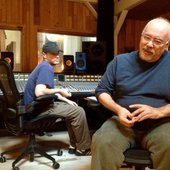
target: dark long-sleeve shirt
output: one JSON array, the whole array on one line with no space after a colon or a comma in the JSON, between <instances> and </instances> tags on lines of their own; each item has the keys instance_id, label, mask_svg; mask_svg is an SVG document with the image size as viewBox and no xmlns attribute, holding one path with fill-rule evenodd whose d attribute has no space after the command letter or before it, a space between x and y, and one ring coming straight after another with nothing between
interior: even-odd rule
<instances>
[{"instance_id":1,"label":"dark long-sleeve shirt","mask_svg":"<svg viewBox=\"0 0 170 170\"><path fill-rule=\"evenodd\" d=\"M118 55L114 60L110 62L105 73L102 78L101 81L96 89L96 96L104 92L110 94L117 103L122 106L126 108L130 111L133 111L129 107L130 104L144 104L149 105L155 107L160 107L170 103L170 52L166 51L161 57L160 60L154 63L149 63L141 60L138 55L137 51L134 52ZM166 121L170 118L165 118L157 120L145 120L139 123L136 123L135 127L140 128L149 128L156 124L161 122L162 120Z\"/></svg>"}]
</instances>

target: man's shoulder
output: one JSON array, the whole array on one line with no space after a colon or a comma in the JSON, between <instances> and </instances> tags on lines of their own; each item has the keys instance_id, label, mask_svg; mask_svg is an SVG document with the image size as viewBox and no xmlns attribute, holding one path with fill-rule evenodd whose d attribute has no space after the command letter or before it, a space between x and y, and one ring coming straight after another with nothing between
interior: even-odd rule
<instances>
[{"instance_id":1,"label":"man's shoulder","mask_svg":"<svg viewBox=\"0 0 170 170\"><path fill-rule=\"evenodd\" d=\"M138 55L138 51L131 51L133 52L119 54L114 58L117 60L129 60L130 58L130 60L137 57Z\"/></svg>"},{"instance_id":2,"label":"man's shoulder","mask_svg":"<svg viewBox=\"0 0 170 170\"><path fill-rule=\"evenodd\" d=\"M162 54L165 56L166 56L170 57L170 51L166 51Z\"/></svg>"},{"instance_id":3,"label":"man's shoulder","mask_svg":"<svg viewBox=\"0 0 170 170\"><path fill-rule=\"evenodd\" d=\"M49 62L44 61L42 62L38 65L38 69L40 70L42 69L45 70L43 69L50 70L54 68L48 63Z\"/></svg>"},{"instance_id":4,"label":"man's shoulder","mask_svg":"<svg viewBox=\"0 0 170 170\"><path fill-rule=\"evenodd\" d=\"M138 51L130 51L132 52L125 53L121 53L116 56L118 57L123 57L134 56L138 55Z\"/></svg>"}]
</instances>

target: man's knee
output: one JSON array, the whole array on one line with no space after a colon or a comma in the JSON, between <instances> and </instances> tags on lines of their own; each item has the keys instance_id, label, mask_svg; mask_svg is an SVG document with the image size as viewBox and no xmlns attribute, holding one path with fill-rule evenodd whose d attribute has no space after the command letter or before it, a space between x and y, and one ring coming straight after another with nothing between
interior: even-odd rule
<instances>
[{"instance_id":1,"label":"man's knee","mask_svg":"<svg viewBox=\"0 0 170 170\"><path fill-rule=\"evenodd\" d=\"M114 139L110 136L105 135L100 133L100 130L99 130L95 132L92 138L92 146L95 145L95 147L100 148L109 146L114 145Z\"/></svg>"}]
</instances>

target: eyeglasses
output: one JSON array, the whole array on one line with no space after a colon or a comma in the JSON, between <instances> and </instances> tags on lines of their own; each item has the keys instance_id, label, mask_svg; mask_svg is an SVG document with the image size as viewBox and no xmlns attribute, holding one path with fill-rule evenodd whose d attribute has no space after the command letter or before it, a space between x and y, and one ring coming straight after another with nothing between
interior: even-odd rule
<instances>
[{"instance_id":1,"label":"eyeglasses","mask_svg":"<svg viewBox=\"0 0 170 170\"><path fill-rule=\"evenodd\" d=\"M153 45L160 46L166 43L163 41L163 40L155 38L152 38L151 36L144 34L140 35L142 36L144 40L148 43L151 41L153 44Z\"/></svg>"}]
</instances>

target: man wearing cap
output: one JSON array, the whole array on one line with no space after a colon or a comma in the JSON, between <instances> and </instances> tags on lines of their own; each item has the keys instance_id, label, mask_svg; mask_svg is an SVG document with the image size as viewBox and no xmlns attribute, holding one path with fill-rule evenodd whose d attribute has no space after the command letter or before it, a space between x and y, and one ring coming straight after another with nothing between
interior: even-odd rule
<instances>
[{"instance_id":1,"label":"man wearing cap","mask_svg":"<svg viewBox=\"0 0 170 170\"><path fill-rule=\"evenodd\" d=\"M51 105L48 107L44 107L44 110L43 115L45 111L46 112L51 115L61 115L66 118L65 119L70 139L70 142L69 153L74 153L78 156L82 156L91 155L90 151L91 139L89 132L86 116L84 109L76 104L75 102L68 99L67 97L71 97L71 93L66 89L62 89L54 88L54 78L53 80L54 73L53 66L54 66L59 63L60 60L59 53L61 51L58 46L55 42L48 42L43 46L42 51L43 57L43 61L38 65L36 67L30 75L26 85L24 93L23 102L25 105L31 103L35 98L44 95L51 94L55 94L63 101L56 102L55 101L51 107Z\"/></svg>"}]
</instances>

